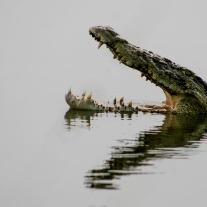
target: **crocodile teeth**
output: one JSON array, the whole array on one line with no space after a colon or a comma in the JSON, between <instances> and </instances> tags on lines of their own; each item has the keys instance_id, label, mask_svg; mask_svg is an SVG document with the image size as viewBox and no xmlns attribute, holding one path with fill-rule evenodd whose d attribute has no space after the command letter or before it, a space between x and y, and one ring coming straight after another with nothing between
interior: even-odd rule
<instances>
[{"instance_id":1,"label":"crocodile teeth","mask_svg":"<svg viewBox=\"0 0 207 207\"><path fill-rule=\"evenodd\" d=\"M92 95L92 91L88 96L87 99L91 99Z\"/></svg>"},{"instance_id":2,"label":"crocodile teeth","mask_svg":"<svg viewBox=\"0 0 207 207\"><path fill-rule=\"evenodd\" d=\"M120 105L121 105L124 99L124 97L121 97L120 101Z\"/></svg>"},{"instance_id":3,"label":"crocodile teeth","mask_svg":"<svg viewBox=\"0 0 207 207\"><path fill-rule=\"evenodd\" d=\"M86 94L86 90L85 90L82 95L84 97Z\"/></svg>"},{"instance_id":4,"label":"crocodile teeth","mask_svg":"<svg viewBox=\"0 0 207 207\"><path fill-rule=\"evenodd\" d=\"M101 42L99 42L98 49L100 49L100 47L104 44Z\"/></svg>"},{"instance_id":5,"label":"crocodile teeth","mask_svg":"<svg viewBox=\"0 0 207 207\"><path fill-rule=\"evenodd\" d=\"M120 64L125 62L123 61L125 60L122 56L119 61L120 61Z\"/></svg>"},{"instance_id":6,"label":"crocodile teeth","mask_svg":"<svg viewBox=\"0 0 207 207\"><path fill-rule=\"evenodd\" d=\"M114 102L113 100L114 106L116 103L116 98L114 98Z\"/></svg>"}]
</instances>

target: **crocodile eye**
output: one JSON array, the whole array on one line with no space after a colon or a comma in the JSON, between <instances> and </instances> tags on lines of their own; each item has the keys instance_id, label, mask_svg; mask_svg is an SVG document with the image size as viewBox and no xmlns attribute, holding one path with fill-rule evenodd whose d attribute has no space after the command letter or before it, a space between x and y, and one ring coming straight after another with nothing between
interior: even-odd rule
<instances>
[{"instance_id":1,"label":"crocodile eye","mask_svg":"<svg viewBox=\"0 0 207 207\"><path fill-rule=\"evenodd\" d=\"M191 76L193 74L189 71L185 71L185 73L187 76Z\"/></svg>"}]
</instances>

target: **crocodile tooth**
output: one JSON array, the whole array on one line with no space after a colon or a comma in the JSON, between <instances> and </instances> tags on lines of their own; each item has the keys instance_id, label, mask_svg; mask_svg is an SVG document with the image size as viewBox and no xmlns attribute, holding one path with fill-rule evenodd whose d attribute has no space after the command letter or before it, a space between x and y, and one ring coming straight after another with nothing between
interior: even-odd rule
<instances>
[{"instance_id":1,"label":"crocodile tooth","mask_svg":"<svg viewBox=\"0 0 207 207\"><path fill-rule=\"evenodd\" d=\"M91 99L92 95L92 91L88 96L87 99Z\"/></svg>"},{"instance_id":2,"label":"crocodile tooth","mask_svg":"<svg viewBox=\"0 0 207 207\"><path fill-rule=\"evenodd\" d=\"M141 76L142 78L144 75L144 73L142 73Z\"/></svg>"},{"instance_id":3,"label":"crocodile tooth","mask_svg":"<svg viewBox=\"0 0 207 207\"><path fill-rule=\"evenodd\" d=\"M124 99L124 97L121 97L120 101L120 105L121 105Z\"/></svg>"},{"instance_id":4,"label":"crocodile tooth","mask_svg":"<svg viewBox=\"0 0 207 207\"><path fill-rule=\"evenodd\" d=\"M135 111L138 111L138 105L135 109Z\"/></svg>"},{"instance_id":5,"label":"crocodile tooth","mask_svg":"<svg viewBox=\"0 0 207 207\"><path fill-rule=\"evenodd\" d=\"M148 81L149 80L146 76L146 81Z\"/></svg>"},{"instance_id":6,"label":"crocodile tooth","mask_svg":"<svg viewBox=\"0 0 207 207\"><path fill-rule=\"evenodd\" d=\"M82 95L84 97L86 94L86 90L85 90Z\"/></svg>"},{"instance_id":7,"label":"crocodile tooth","mask_svg":"<svg viewBox=\"0 0 207 207\"><path fill-rule=\"evenodd\" d=\"M120 60L120 64L123 63L124 63L125 59L122 57Z\"/></svg>"},{"instance_id":8,"label":"crocodile tooth","mask_svg":"<svg viewBox=\"0 0 207 207\"><path fill-rule=\"evenodd\" d=\"M116 98L114 98L114 102L113 100L114 106L116 103Z\"/></svg>"},{"instance_id":9,"label":"crocodile tooth","mask_svg":"<svg viewBox=\"0 0 207 207\"><path fill-rule=\"evenodd\" d=\"M100 47L104 44L101 42L99 42L98 49L100 49Z\"/></svg>"}]
</instances>

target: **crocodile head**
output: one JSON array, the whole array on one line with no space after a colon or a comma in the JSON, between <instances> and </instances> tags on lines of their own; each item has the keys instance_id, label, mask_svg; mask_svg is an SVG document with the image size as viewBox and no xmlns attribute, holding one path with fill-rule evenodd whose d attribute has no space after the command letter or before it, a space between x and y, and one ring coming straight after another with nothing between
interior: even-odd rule
<instances>
[{"instance_id":1,"label":"crocodile head","mask_svg":"<svg viewBox=\"0 0 207 207\"><path fill-rule=\"evenodd\" d=\"M141 72L141 77L145 76L147 81L149 80L164 91L166 98L165 105L167 110L179 113L207 113L207 85L205 81L204 81L193 72L185 67L179 65L166 58L160 56L144 49L142 49L131 44L126 40L124 39L116 32L110 27L97 26L90 28L89 32L99 43L98 49L104 44L110 49L114 56L114 59L118 59L119 61L127 66L137 70Z\"/></svg>"}]
</instances>

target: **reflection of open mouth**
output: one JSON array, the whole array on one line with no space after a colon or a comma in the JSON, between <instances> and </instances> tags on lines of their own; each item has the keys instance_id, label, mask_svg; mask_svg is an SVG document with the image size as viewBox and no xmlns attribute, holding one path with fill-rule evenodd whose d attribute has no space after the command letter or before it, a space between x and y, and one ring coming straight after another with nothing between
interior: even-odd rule
<instances>
[{"instance_id":1,"label":"reflection of open mouth","mask_svg":"<svg viewBox=\"0 0 207 207\"><path fill-rule=\"evenodd\" d=\"M148 79L157 86L159 86L164 92L166 96L165 106L166 110L171 111L175 111L178 113L207 113L207 91L207 85L201 78L197 76L191 71L186 68L179 65L150 51L145 50L135 46L129 43L124 39L110 27L97 26L90 28L89 32L99 43L99 49L104 43L114 55L114 59L118 59L119 61L127 66L137 70L141 72L141 77L145 76L147 81Z\"/></svg>"}]
</instances>

